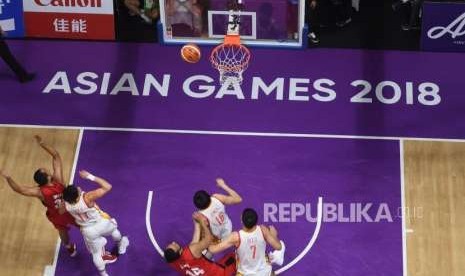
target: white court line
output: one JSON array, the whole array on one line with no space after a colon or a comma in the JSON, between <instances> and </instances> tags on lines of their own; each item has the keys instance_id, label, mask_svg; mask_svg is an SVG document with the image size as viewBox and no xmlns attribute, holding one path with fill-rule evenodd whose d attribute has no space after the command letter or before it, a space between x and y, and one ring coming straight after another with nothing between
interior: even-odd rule
<instances>
[{"instance_id":1,"label":"white court line","mask_svg":"<svg viewBox=\"0 0 465 276\"><path fill-rule=\"evenodd\" d=\"M152 228L150 219L151 209L152 203L153 191L149 191L148 196L146 212L146 226L147 232L151 241L155 248L162 258L164 258L164 253L162 249L160 247L154 236Z\"/></svg>"},{"instance_id":2,"label":"white court line","mask_svg":"<svg viewBox=\"0 0 465 276\"><path fill-rule=\"evenodd\" d=\"M401 211L402 217L402 231L403 263L403 276L407 276L408 274L407 263L407 240L406 217L406 210L405 185L404 162L404 141L400 139L399 143L400 147L400 158L401 180L401 197L402 213Z\"/></svg>"},{"instance_id":3,"label":"white court line","mask_svg":"<svg viewBox=\"0 0 465 276\"><path fill-rule=\"evenodd\" d=\"M118 128L98 127L65 126L43 125L32 125L10 124L0 124L0 127L29 128L46 128L80 130L80 135L77 147L77 153L75 157L71 182L73 181L75 168L79 152L83 130L109 131L132 132L166 133L181 134L225 135L248 136L281 137L312 138L325 138L348 139L386 140L400 141L401 169L401 192L402 208L405 208L405 196L403 158L403 142L408 140L425 141L452 142L465 142L465 139L453 139L431 138L407 137L372 136L337 135L319 134L291 133L257 132L244 132L222 131L181 130L171 129ZM402 219L403 255L403 266L404 276L407 276L407 258L406 254L407 250L406 239L406 232L405 215ZM59 243L56 250L54 262L52 266L47 266L44 272L45 276L50 275L54 275L58 253L59 253ZM158 246L158 251L162 256L162 252L155 240L151 241ZM46 274L47 270L52 270L52 274Z\"/></svg>"},{"instance_id":4,"label":"white court line","mask_svg":"<svg viewBox=\"0 0 465 276\"><path fill-rule=\"evenodd\" d=\"M323 204L323 198L319 196L318 201L317 224L315 230L311 239L303 251L293 260L285 266L276 271L276 275L278 275L286 271L292 267L300 261L310 250L313 246L317 239L321 228L323 215L323 210L322 212Z\"/></svg>"},{"instance_id":5,"label":"white court line","mask_svg":"<svg viewBox=\"0 0 465 276\"><path fill-rule=\"evenodd\" d=\"M75 152L72 169L69 182L69 185L72 185L74 180L75 170L76 172L77 163L80 151L82 140L84 131L83 127L79 129L79 134ZM56 245L55 252L55 253L52 265L48 265L45 267L43 276L54 276L55 274L58 259L59 251L60 253L61 241L59 237Z\"/></svg>"},{"instance_id":6,"label":"white court line","mask_svg":"<svg viewBox=\"0 0 465 276\"><path fill-rule=\"evenodd\" d=\"M252 136L275 137L315 138L323 138L346 139L382 140L388 140L395 141L404 140L426 141L449 142L465 142L465 139L434 138L408 137L382 136L368 136L346 135L317 134L305 133L291 133L269 132L252 132L230 131L215 131L193 130L171 129L157 129L135 128L118 128L102 127L80 126L66 126L44 125L32 125L10 124L0 124L0 127L31 128L43 128L66 129L79 129L99 131L109 131L132 132L161 133L184 134L220 135L241 136Z\"/></svg>"},{"instance_id":7,"label":"white court line","mask_svg":"<svg viewBox=\"0 0 465 276\"><path fill-rule=\"evenodd\" d=\"M300 261L310 250L313 246L317 239L321 228L323 215L322 209L323 207L323 198L319 196L318 201L317 224L314 232L312 237L307 245L301 253L293 260L285 266L276 271L276 276L286 271L292 267ZM158 243L155 238L153 232L150 218L152 202L153 192L149 190L148 196L146 212L146 226L147 232L151 241L155 248L162 258L164 258L164 254Z\"/></svg>"}]
</instances>

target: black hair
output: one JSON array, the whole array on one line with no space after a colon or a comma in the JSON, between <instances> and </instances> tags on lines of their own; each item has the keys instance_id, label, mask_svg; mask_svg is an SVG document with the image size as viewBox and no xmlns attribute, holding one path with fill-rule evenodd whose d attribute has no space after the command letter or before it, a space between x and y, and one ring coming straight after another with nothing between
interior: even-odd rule
<instances>
[{"instance_id":1,"label":"black hair","mask_svg":"<svg viewBox=\"0 0 465 276\"><path fill-rule=\"evenodd\" d=\"M164 257L167 263L171 263L174 262L180 258L180 256L179 252L175 252L173 249L169 248L168 248L164 250Z\"/></svg>"},{"instance_id":2,"label":"black hair","mask_svg":"<svg viewBox=\"0 0 465 276\"><path fill-rule=\"evenodd\" d=\"M255 210L250 208L248 208L244 210L242 214L242 222L245 227L249 229L254 227L257 223L258 219L258 216Z\"/></svg>"},{"instance_id":3,"label":"black hair","mask_svg":"<svg viewBox=\"0 0 465 276\"><path fill-rule=\"evenodd\" d=\"M69 203L74 203L77 201L79 194L78 188L77 187L73 185L68 185L63 191L63 200Z\"/></svg>"},{"instance_id":4,"label":"black hair","mask_svg":"<svg viewBox=\"0 0 465 276\"><path fill-rule=\"evenodd\" d=\"M43 169L38 169L34 174L33 179L34 177L34 181L40 186L38 187L43 186L49 183L49 181L47 173L42 170Z\"/></svg>"},{"instance_id":5,"label":"black hair","mask_svg":"<svg viewBox=\"0 0 465 276\"><path fill-rule=\"evenodd\" d=\"M196 192L193 198L194 205L200 210L204 210L205 209L209 206L211 202L211 198L209 194L205 191L204 190L200 190Z\"/></svg>"}]
</instances>

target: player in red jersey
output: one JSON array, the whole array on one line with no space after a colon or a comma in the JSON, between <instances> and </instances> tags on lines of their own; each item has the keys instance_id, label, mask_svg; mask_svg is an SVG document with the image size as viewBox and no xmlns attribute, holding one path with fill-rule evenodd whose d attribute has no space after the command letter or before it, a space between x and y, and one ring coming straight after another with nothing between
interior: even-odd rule
<instances>
[{"instance_id":1,"label":"player in red jersey","mask_svg":"<svg viewBox=\"0 0 465 276\"><path fill-rule=\"evenodd\" d=\"M38 169L34 174L34 179L38 186L29 186L19 185L7 174L2 170L0 170L0 175L4 177L11 188L16 192L22 195L40 199L44 206L47 208L46 215L49 220L58 231L61 239L71 257L74 257L77 253L75 243L71 243L68 232L70 225L76 225L73 217L65 211L62 197L62 193L66 185L63 178L63 170L61 157L59 153L52 147L43 142L41 137L36 134L35 139L40 146L43 149L52 156L53 175L47 169L43 168Z\"/></svg>"},{"instance_id":2,"label":"player in red jersey","mask_svg":"<svg viewBox=\"0 0 465 276\"><path fill-rule=\"evenodd\" d=\"M206 258L202 253L206 248L213 243L214 237L210 231L207 220L204 216L198 213L194 213L193 217L194 221L194 232L192 242L187 246L183 248L176 242L169 243L164 252L165 259L170 265L173 268L182 275L205 276L230 276L235 275L236 269L234 253L226 255L223 259L218 262L213 262Z\"/></svg>"}]
</instances>

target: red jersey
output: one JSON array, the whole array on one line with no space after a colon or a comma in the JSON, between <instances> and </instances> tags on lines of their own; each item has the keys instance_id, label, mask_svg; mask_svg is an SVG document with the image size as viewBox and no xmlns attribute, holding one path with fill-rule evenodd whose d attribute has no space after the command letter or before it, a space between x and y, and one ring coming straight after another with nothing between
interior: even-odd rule
<instances>
[{"instance_id":1,"label":"red jersey","mask_svg":"<svg viewBox=\"0 0 465 276\"><path fill-rule=\"evenodd\" d=\"M60 183L58 182L54 181L49 185L45 185L40 187L40 190L44 199L43 198L42 202L47 208L47 215L52 217L59 216L58 208L63 204L63 196L62 194L65 187Z\"/></svg>"},{"instance_id":2,"label":"red jersey","mask_svg":"<svg viewBox=\"0 0 465 276\"><path fill-rule=\"evenodd\" d=\"M180 272L181 275L196 276L222 276L227 274L224 267L207 259L203 256L199 258L195 258L192 254L188 246L184 248L180 257L178 260L170 264L176 271Z\"/></svg>"},{"instance_id":3,"label":"red jersey","mask_svg":"<svg viewBox=\"0 0 465 276\"><path fill-rule=\"evenodd\" d=\"M47 207L46 217L47 217L55 227L56 229L61 230L68 230L68 225L76 225L73 217L67 212L63 214L59 214L59 206L63 204L63 196L62 194L65 187L59 182L53 181L50 185L46 185L39 187L43 197L42 203Z\"/></svg>"}]
</instances>

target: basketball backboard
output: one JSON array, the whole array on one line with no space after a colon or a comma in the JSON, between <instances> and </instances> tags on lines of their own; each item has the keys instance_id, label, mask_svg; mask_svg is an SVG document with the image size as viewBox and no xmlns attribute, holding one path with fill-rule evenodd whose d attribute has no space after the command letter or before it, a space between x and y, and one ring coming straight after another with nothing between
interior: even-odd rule
<instances>
[{"instance_id":1,"label":"basketball backboard","mask_svg":"<svg viewBox=\"0 0 465 276\"><path fill-rule=\"evenodd\" d=\"M240 18L240 34L242 43L249 46L261 46L291 48L300 48L305 46L307 40L304 25L304 18L305 0L242 0L242 10L237 14ZM229 7L234 0L160 0L160 11L161 17L159 27L160 40L166 44L180 44L191 43L212 45L221 43L228 27L228 19L230 14Z\"/></svg>"}]
</instances>

